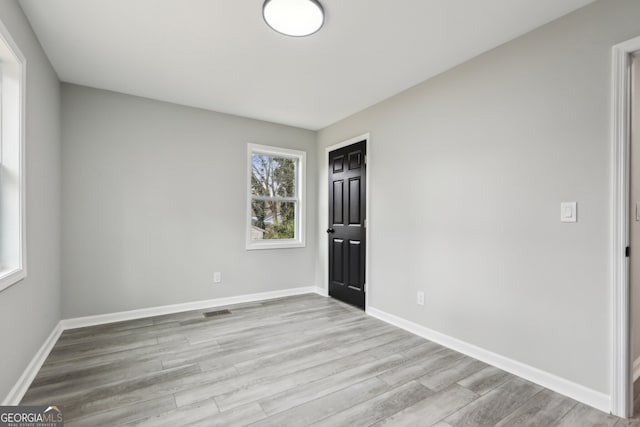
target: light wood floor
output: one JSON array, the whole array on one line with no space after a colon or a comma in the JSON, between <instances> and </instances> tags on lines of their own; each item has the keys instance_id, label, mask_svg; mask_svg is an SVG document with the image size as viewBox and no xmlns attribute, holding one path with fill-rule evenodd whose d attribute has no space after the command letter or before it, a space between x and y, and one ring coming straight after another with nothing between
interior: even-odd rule
<instances>
[{"instance_id":1,"label":"light wood floor","mask_svg":"<svg viewBox=\"0 0 640 427\"><path fill-rule=\"evenodd\" d=\"M207 317L197 311L65 331L49 356L24 398L22 404L63 404L67 426L104 426L127 425L172 426L192 425L213 426L407 426L615 426L640 425L637 421L629 421L610 416L517 377L367 316L360 311L331 299L314 294L227 307L231 313Z\"/></svg>"}]
</instances>

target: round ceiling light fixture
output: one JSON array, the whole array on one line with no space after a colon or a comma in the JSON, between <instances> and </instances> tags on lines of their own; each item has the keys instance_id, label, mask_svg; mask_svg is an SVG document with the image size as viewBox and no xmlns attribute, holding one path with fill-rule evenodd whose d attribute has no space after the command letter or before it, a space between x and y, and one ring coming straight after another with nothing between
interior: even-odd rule
<instances>
[{"instance_id":1,"label":"round ceiling light fixture","mask_svg":"<svg viewBox=\"0 0 640 427\"><path fill-rule=\"evenodd\" d=\"M268 26L277 32L289 36L299 37L311 35L319 30L322 26L324 22L324 10L318 1L314 0L266 0L263 5L263 17Z\"/></svg>"}]
</instances>

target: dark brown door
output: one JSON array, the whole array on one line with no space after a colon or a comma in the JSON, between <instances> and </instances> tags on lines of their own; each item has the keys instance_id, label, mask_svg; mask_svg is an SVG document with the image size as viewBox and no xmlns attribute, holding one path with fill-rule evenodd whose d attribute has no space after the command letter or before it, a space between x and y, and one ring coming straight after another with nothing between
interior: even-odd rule
<instances>
[{"instance_id":1,"label":"dark brown door","mask_svg":"<svg viewBox=\"0 0 640 427\"><path fill-rule=\"evenodd\" d=\"M327 231L329 239L329 295L342 301L364 309L365 301L365 258L366 172L366 145L365 140L352 145L338 149L329 153L329 227Z\"/></svg>"}]
</instances>

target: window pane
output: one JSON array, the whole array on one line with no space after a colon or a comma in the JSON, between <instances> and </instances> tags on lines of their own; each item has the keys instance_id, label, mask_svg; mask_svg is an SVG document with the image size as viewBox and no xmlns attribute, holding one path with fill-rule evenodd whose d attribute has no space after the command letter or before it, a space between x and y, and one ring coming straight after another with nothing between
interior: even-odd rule
<instances>
[{"instance_id":1,"label":"window pane","mask_svg":"<svg viewBox=\"0 0 640 427\"><path fill-rule=\"evenodd\" d=\"M296 202L291 202L252 200L251 236L251 240L264 240L295 239L295 216Z\"/></svg>"},{"instance_id":2,"label":"window pane","mask_svg":"<svg viewBox=\"0 0 640 427\"><path fill-rule=\"evenodd\" d=\"M252 195L256 196L273 197L295 197L296 193L295 191L296 185L295 181L297 161L293 159L273 156L264 154L252 153L252 168L251 189Z\"/></svg>"}]
</instances>

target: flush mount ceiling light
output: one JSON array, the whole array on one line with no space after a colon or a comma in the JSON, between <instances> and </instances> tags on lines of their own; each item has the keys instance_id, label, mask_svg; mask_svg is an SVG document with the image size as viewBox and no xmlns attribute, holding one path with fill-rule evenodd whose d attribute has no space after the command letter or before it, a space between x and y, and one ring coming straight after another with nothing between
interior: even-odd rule
<instances>
[{"instance_id":1,"label":"flush mount ceiling light","mask_svg":"<svg viewBox=\"0 0 640 427\"><path fill-rule=\"evenodd\" d=\"M263 5L263 17L266 23L274 30L282 34L295 37L308 36L318 31L322 26L324 22L324 12L322 7L318 1L314 0L266 0Z\"/></svg>"}]
</instances>

